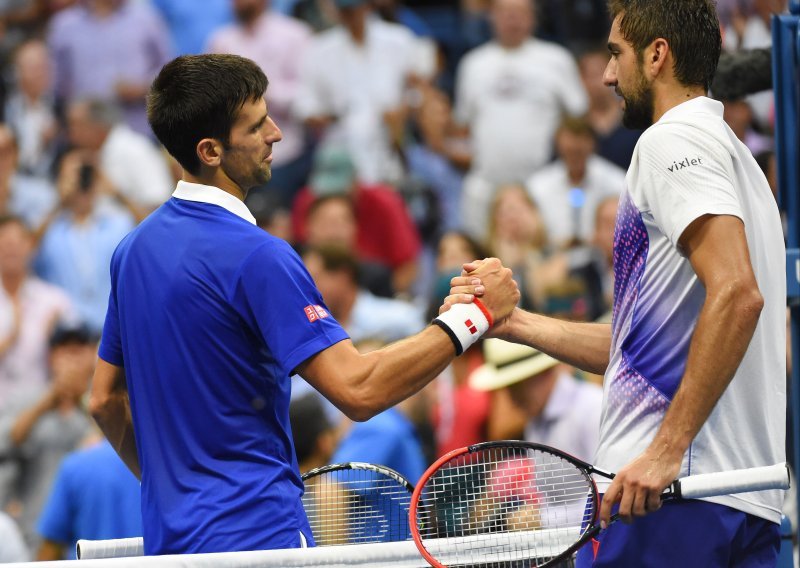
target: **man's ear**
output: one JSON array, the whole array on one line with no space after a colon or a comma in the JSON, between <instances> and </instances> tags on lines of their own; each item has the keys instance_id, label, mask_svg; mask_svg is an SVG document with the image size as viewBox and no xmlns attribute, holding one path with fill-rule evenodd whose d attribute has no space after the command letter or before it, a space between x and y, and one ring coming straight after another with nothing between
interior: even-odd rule
<instances>
[{"instance_id":1,"label":"man's ear","mask_svg":"<svg viewBox=\"0 0 800 568\"><path fill-rule=\"evenodd\" d=\"M645 49L644 62L644 67L653 79L658 76L667 69L668 61L671 61L671 50L669 44L665 38L657 38Z\"/></svg>"},{"instance_id":2,"label":"man's ear","mask_svg":"<svg viewBox=\"0 0 800 568\"><path fill-rule=\"evenodd\" d=\"M223 150L222 145L219 140L211 138L204 138L197 144L196 151L198 158L203 166L218 167L221 162L221 157Z\"/></svg>"}]
</instances>

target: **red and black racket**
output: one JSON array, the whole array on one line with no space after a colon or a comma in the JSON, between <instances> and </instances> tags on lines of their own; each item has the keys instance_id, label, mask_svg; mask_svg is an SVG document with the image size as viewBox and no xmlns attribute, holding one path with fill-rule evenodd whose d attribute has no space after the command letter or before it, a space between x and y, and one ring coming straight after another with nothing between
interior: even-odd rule
<instances>
[{"instance_id":1,"label":"red and black racket","mask_svg":"<svg viewBox=\"0 0 800 568\"><path fill-rule=\"evenodd\" d=\"M433 567L551 567L567 559L600 531L598 494L592 475L599 475L613 480L614 475L548 446L518 441L499 441L482 443L452 451L435 462L420 479L413 494L410 509L411 534L420 552ZM790 485L786 463L772 466L686 477L676 481L662 494L662 499L695 498L771 489L786 489Z\"/></svg>"}]
</instances>

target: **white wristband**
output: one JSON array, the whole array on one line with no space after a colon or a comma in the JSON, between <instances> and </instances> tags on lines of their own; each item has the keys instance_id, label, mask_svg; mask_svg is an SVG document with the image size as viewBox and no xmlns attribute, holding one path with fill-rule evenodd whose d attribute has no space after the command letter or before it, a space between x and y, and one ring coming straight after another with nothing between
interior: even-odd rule
<instances>
[{"instance_id":1,"label":"white wristband","mask_svg":"<svg viewBox=\"0 0 800 568\"><path fill-rule=\"evenodd\" d=\"M456 304L447 311L435 318L432 323L443 329L450 337L454 344L456 351L456 355L460 355L478 340L483 334L489 330L493 323L491 315L487 309L479 300L475 299L471 304Z\"/></svg>"}]
</instances>

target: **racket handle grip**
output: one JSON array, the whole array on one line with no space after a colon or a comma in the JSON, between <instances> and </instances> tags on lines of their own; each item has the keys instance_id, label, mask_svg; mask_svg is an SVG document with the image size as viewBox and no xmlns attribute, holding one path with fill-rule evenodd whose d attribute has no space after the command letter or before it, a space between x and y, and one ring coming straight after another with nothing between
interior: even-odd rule
<instances>
[{"instance_id":1,"label":"racket handle grip","mask_svg":"<svg viewBox=\"0 0 800 568\"><path fill-rule=\"evenodd\" d=\"M772 489L788 489L790 484L788 465L784 462L776 465L730 471L689 476L676 481L672 485L671 497L690 499Z\"/></svg>"}]
</instances>

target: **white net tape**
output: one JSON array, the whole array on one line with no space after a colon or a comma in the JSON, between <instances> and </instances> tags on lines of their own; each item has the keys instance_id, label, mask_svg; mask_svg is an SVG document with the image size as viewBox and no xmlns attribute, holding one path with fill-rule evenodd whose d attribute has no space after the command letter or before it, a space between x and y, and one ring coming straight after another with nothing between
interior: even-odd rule
<instances>
[{"instance_id":1,"label":"white net tape","mask_svg":"<svg viewBox=\"0 0 800 568\"><path fill-rule=\"evenodd\" d=\"M110 550L132 551L142 539L124 539L115 541L82 541L84 554L91 549L101 557L65 562L44 562L35 564L37 568L59 567L72 568L107 566L111 568L128 567L200 568L205 567L233 568L260 567L308 568L315 567L352 567L359 566L403 568L422 568L428 566L412 541L265 551L202 554L117 558L110 558L106 556ZM553 555L574 542L574 535L579 528L568 529L528 531L520 536L521 542L527 539L552 546ZM456 537L430 540L425 544L443 563L448 564L448 552L470 544L476 537ZM505 561L512 562L519 559L519 554L511 547L503 550L494 550L493 554L502 556ZM542 544L536 546L541 550Z\"/></svg>"}]
</instances>

